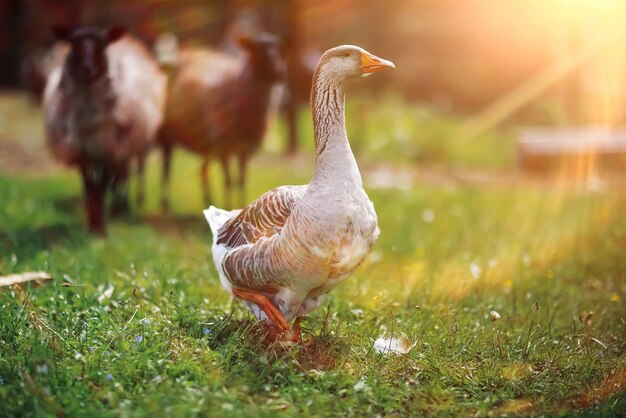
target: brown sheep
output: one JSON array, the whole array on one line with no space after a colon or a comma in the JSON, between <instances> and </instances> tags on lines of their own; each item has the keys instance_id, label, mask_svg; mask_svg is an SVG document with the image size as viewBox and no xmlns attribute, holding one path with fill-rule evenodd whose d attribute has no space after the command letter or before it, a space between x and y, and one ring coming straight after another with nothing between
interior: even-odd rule
<instances>
[{"instance_id":1,"label":"brown sheep","mask_svg":"<svg viewBox=\"0 0 626 418\"><path fill-rule=\"evenodd\" d=\"M239 200L241 204L244 198L245 174L248 160L261 144L266 128L268 110L272 88L283 76L283 65L277 40L274 36L264 33L254 37L238 39L244 52L240 58L230 54L199 48L180 51L177 69L170 82L164 121L160 136L164 155L162 189L162 206L165 211L168 207L167 189L169 180L170 160L172 146L179 144L202 157L201 173L204 201L207 206L211 200L208 182L208 164L211 158L217 158L223 167L226 198L225 206L230 206L231 178L229 168L230 157L236 157L238 164L238 178Z\"/></svg>"},{"instance_id":2,"label":"brown sheep","mask_svg":"<svg viewBox=\"0 0 626 418\"><path fill-rule=\"evenodd\" d=\"M57 39L69 43L70 49L63 66L52 71L46 85L43 101L47 141L54 156L65 164L78 167L81 173L85 191L87 216L90 231L100 234L105 234L104 208L106 191L111 187L114 193L113 211L126 205L124 190L131 160L137 158L140 174L148 150L155 142L158 129L162 121L166 90L166 80L156 62L143 45L131 36L125 36L125 28L114 26L104 31L93 27L80 27L74 30L61 26L55 26L53 30ZM138 193L140 200L143 193L143 179L139 179Z\"/></svg>"}]
</instances>

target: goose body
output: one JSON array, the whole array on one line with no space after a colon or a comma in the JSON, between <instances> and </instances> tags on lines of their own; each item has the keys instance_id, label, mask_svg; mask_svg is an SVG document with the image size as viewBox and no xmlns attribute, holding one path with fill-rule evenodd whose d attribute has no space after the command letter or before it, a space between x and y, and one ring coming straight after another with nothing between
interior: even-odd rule
<instances>
[{"instance_id":1,"label":"goose body","mask_svg":"<svg viewBox=\"0 0 626 418\"><path fill-rule=\"evenodd\" d=\"M363 187L359 170L347 138L344 113L344 88L351 81L365 74L394 66L391 62L380 59L355 46L340 46L327 51L321 58L314 75L311 97L314 126L316 155L314 176L308 185L279 187L264 194L242 210L226 211L212 206L204 212L213 234L213 256L223 287L235 297L244 300L258 319L266 318L283 330L289 330L289 322L318 307L327 293L353 273L371 251L379 233L376 211Z\"/></svg>"}]
</instances>

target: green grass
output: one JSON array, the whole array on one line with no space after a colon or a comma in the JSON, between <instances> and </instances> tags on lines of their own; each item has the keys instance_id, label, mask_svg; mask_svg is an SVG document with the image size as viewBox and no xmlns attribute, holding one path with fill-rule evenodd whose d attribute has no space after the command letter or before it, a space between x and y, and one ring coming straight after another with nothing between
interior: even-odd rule
<instances>
[{"instance_id":1,"label":"green grass","mask_svg":"<svg viewBox=\"0 0 626 418\"><path fill-rule=\"evenodd\" d=\"M371 257L356 274L332 292L321 308L304 319L304 342L288 350L263 344L263 328L222 290L210 256L210 231L201 216L196 160L186 154L176 154L172 192L174 215L168 218L157 213L158 158L150 161L148 207L136 215L111 223L107 240L85 234L78 177L74 172L56 170L35 176L11 174L0 175L0 273L47 270L56 278L49 284L0 290L0 416L305 416L542 415L574 414L604 416L625 411L626 347L626 257L626 198L619 189L590 193L582 188L522 180L469 186L461 183L418 183L405 189L371 189L382 232ZM248 194L253 197L278 184L306 182L311 173L310 156L290 162L267 152L254 160ZM493 152L457 152L442 136L443 157L427 161L437 166L486 166L500 170L508 166ZM375 338L405 334L416 345L407 355L382 355L372 350ZM368 141L356 146L363 161L391 164L396 143L379 152ZM396 116L398 125L411 126L414 107ZM369 121L365 138L375 138L381 126ZM421 159L402 153L398 164L410 164ZM488 317L493 309L503 317L493 324ZM502 359L496 344L495 325L504 351ZM423 135L416 126L408 128L417 138ZM584 324L578 315L594 313Z\"/></svg>"}]
</instances>

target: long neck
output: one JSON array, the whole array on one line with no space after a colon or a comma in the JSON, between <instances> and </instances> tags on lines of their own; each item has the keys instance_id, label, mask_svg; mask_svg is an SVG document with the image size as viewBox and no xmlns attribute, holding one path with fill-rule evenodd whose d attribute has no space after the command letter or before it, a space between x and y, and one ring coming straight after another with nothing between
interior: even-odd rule
<instances>
[{"instance_id":1,"label":"long neck","mask_svg":"<svg viewBox=\"0 0 626 418\"><path fill-rule=\"evenodd\" d=\"M311 98L316 155L315 160L315 171L313 182L328 180L332 182L340 180L351 180L361 185L361 177L348 141L345 124L345 95L343 86L316 70L314 77Z\"/></svg>"}]
</instances>

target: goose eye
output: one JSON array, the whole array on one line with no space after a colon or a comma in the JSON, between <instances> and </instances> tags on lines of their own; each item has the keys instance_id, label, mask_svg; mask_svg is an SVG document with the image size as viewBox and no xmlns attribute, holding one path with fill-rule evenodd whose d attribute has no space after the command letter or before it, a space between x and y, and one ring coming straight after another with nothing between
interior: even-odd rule
<instances>
[{"instance_id":1,"label":"goose eye","mask_svg":"<svg viewBox=\"0 0 626 418\"><path fill-rule=\"evenodd\" d=\"M345 52L343 55L343 57L350 57L351 55L351 53L349 52Z\"/></svg>"}]
</instances>

